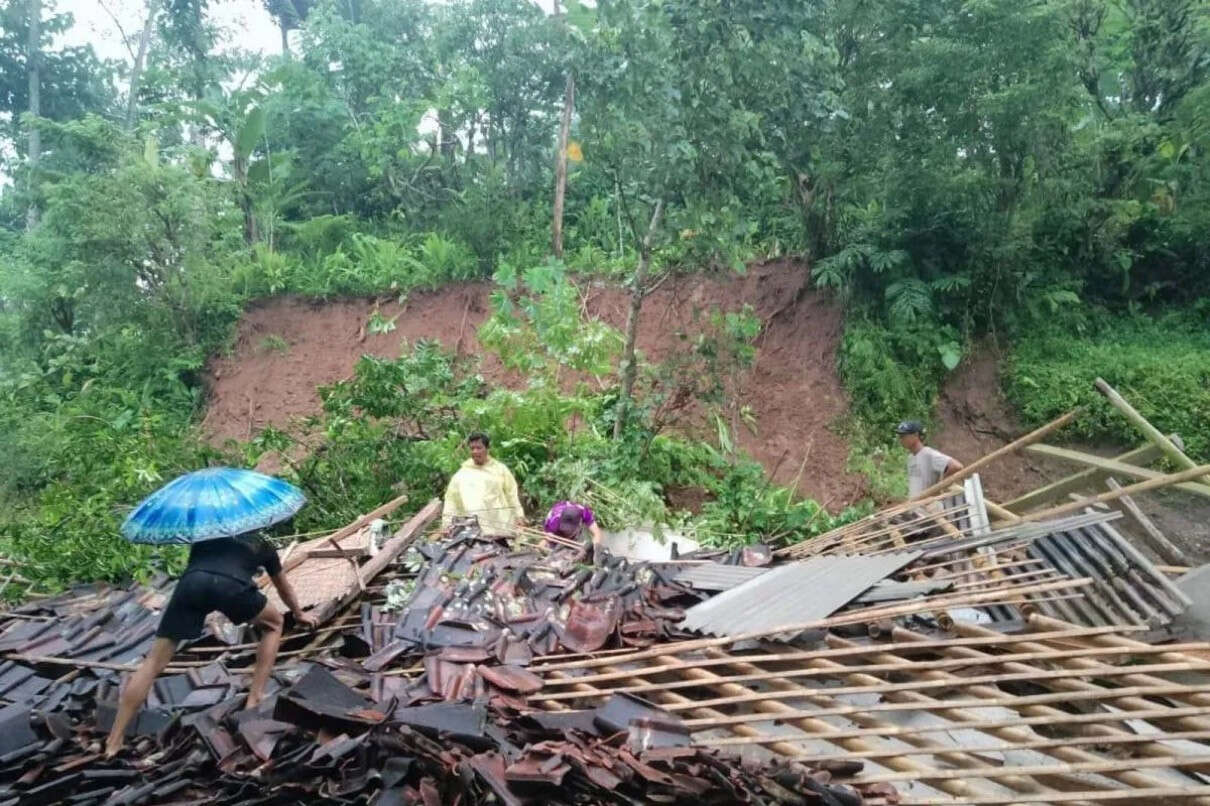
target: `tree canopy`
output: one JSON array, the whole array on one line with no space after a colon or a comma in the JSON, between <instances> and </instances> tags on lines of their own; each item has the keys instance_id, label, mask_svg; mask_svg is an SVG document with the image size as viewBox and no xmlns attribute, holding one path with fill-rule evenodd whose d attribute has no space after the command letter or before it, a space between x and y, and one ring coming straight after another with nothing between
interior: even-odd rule
<instances>
[{"instance_id":1,"label":"tree canopy","mask_svg":"<svg viewBox=\"0 0 1210 806\"><path fill-rule=\"evenodd\" d=\"M630 282L637 302L668 271L739 271L753 258L802 256L802 286L832 289L849 308L850 326L840 364L858 406L896 406L957 363L968 340L989 333L1011 337L1042 325L1083 328L1092 310L1117 316L1176 309L1205 318L1210 278L1210 0L731 0L562 0L550 14L530 0L146 0L140 29L126 31L129 59L101 61L90 48L61 45L72 16L55 0L0 0L0 422L8 461L0 473L5 499L20 502L14 522L31 535L84 519L72 506L111 523L117 505L211 450L180 437L200 408L202 361L225 341L243 303L261 296L393 293L460 280L502 278L498 341L535 351L521 366L574 347L575 323L549 321L566 271ZM281 55L245 53L215 24L215 7L239 3L267 10L281 30ZM550 262L550 235L560 124L572 82L562 261ZM893 383L873 379L887 361L905 369ZM519 277L542 287L521 305ZM83 443L94 447L88 463L73 462Z\"/></svg>"}]
</instances>

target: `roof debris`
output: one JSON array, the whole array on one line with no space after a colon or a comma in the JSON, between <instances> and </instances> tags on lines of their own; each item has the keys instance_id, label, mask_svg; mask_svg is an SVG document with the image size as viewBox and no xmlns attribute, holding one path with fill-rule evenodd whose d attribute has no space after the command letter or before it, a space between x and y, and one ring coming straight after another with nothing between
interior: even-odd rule
<instances>
[{"instance_id":1,"label":"roof debris","mask_svg":"<svg viewBox=\"0 0 1210 806\"><path fill-rule=\"evenodd\" d=\"M1210 802L1210 643L1169 643L1168 623L1189 600L1111 524L1117 513L1067 505L1022 516L985 499L977 474L963 470L962 484L925 499L891 507L816 539L772 553L766 547L693 553L666 562L635 563L566 546L526 545L484 538L474 520L456 522L445 534L424 534L438 507L429 504L378 550L363 556L371 517L298 547L286 570L308 586L308 600L327 623L316 632L287 632L265 699L254 710L241 707L255 647L245 630L213 622L206 637L182 647L132 724L127 753L110 762L100 756L100 737L112 721L120 682L146 650L170 589L164 580L143 588L83 587L0 614L0 806L59 802L106 805L192 802L406 804L810 803L824 806L1094 802Z\"/></svg>"}]
</instances>

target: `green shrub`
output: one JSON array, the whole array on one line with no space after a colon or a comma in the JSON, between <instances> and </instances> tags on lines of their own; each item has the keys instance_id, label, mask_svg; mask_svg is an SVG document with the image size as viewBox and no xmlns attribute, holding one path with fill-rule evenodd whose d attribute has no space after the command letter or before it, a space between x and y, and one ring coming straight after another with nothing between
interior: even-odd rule
<instances>
[{"instance_id":1,"label":"green shrub","mask_svg":"<svg viewBox=\"0 0 1210 806\"><path fill-rule=\"evenodd\" d=\"M1094 320L1085 335L1052 328L1022 334L1013 346L1004 374L1005 391L1029 426L1041 425L1080 404L1089 405L1089 411L1064 430L1076 439L1125 445L1140 443L1141 437L1137 430L1093 388L1094 379L1101 376L1164 433L1177 432L1184 440L1188 454L1195 459L1210 459L1210 331L1193 315L1172 315L1155 318L1140 316Z\"/></svg>"},{"instance_id":2,"label":"green shrub","mask_svg":"<svg viewBox=\"0 0 1210 806\"><path fill-rule=\"evenodd\" d=\"M850 395L852 411L860 428L864 428L882 437L874 440L874 444L892 441L890 426L903 419L930 420L940 385L947 371L957 366L962 354L959 335L955 329L932 321L885 326L872 319L859 315L850 318L846 325L839 352L838 365L841 377Z\"/></svg>"}]
</instances>

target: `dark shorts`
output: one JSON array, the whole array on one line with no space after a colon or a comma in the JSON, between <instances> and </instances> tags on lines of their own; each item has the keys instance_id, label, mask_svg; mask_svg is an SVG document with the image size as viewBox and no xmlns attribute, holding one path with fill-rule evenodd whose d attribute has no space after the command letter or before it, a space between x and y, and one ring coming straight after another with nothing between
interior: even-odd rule
<instances>
[{"instance_id":1,"label":"dark shorts","mask_svg":"<svg viewBox=\"0 0 1210 806\"><path fill-rule=\"evenodd\" d=\"M177 583L157 629L157 637L179 640L195 639L201 635L206 615L218 610L236 625L250 621L267 605L267 599L252 582L243 582L235 578L206 571L187 571Z\"/></svg>"}]
</instances>

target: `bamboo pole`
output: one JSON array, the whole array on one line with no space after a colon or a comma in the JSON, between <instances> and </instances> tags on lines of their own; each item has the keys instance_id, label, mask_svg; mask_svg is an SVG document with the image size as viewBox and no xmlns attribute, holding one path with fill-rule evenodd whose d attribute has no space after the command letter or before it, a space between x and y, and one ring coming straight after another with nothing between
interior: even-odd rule
<instances>
[{"instance_id":1,"label":"bamboo pole","mask_svg":"<svg viewBox=\"0 0 1210 806\"><path fill-rule=\"evenodd\" d=\"M1127 801L1132 804L1159 804L1173 798L1184 799L1197 797L1200 801L1210 795L1210 785L1190 785L1177 787L1167 786L1111 790L1064 792L1054 792L1041 795L1028 794L1010 797L978 796L957 801L932 798L908 798L897 800L898 806L992 806L1012 806L1035 803L1046 804L1065 803Z\"/></svg>"},{"instance_id":2,"label":"bamboo pole","mask_svg":"<svg viewBox=\"0 0 1210 806\"><path fill-rule=\"evenodd\" d=\"M1124 646L1085 646L1074 649L1057 649L1049 648L998 655L981 654L977 664L962 657L912 663L912 670L919 671L959 668L975 665L999 665L1027 661L1053 661L1076 658L1158 655L1169 655L1180 658L1179 663L1210 671L1210 662L1176 655L1175 650L1210 651L1210 643L1197 642L1166 646L1155 646L1143 644ZM731 660L738 658L747 663L785 662L790 661L807 663L815 660L851 657L861 653L830 650L817 650L807 652L749 656L727 656ZM897 661L844 667L852 672L890 672L900 669L902 658ZM772 677L823 676L809 669L800 668L770 673ZM573 680L594 683L612 679L602 675L584 675ZM886 644L870 648L866 654L891 655L891 647ZM646 669L644 674L653 674L672 670L679 667ZM729 660L713 663L701 659L699 666L726 665ZM933 651L949 649L950 645L933 646ZM558 681L552 681L547 685L557 685ZM1030 673L1044 673L1035 669ZM547 671L537 667L536 672Z\"/></svg>"},{"instance_id":3,"label":"bamboo pole","mask_svg":"<svg viewBox=\"0 0 1210 806\"><path fill-rule=\"evenodd\" d=\"M1151 548L1162 561L1174 565L1189 566L1193 564L1187 555L1175 544L1164 535L1129 495L1123 495L1120 500L1123 510L1136 521L1142 530L1142 534ZM1121 486L1114 478L1108 478L1106 484L1112 490L1120 490Z\"/></svg>"},{"instance_id":4,"label":"bamboo pole","mask_svg":"<svg viewBox=\"0 0 1210 806\"><path fill-rule=\"evenodd\" d=\"M925 702L908 701L875 703L805 711L813 716L849 716L856 713L951 710L961 708L975 708L1002 707L1011 709L1043 704L1084 703L1144 696L1167 696L1204 691L1204 686L1170 684L1164 686L1109 688L1083 692L1055 692L1033 695L1009 695L993 698L950 699ZM767 715L748 713L728 716L716 719L690 719L683 723L690 729L707 729L726 725L767 721ZM730 704L743 704L771 698L763 695L777 694L782 702L799 698L794 696L787 697L785 692L757 692L751 697L735 701ZM890 685L881 690L886 693L898 693L918 690ZM841 689L825 689L826 693L832 696L846 692ZM720 704L718 700L706 700L702 704L711 706Z\"/></svg>"},{"instance_id":5,"label":"bamboo pole","mask_svg":"<svg viewBox=\"0 0 1210 806\"><path fill-rule=\"evenodd\" d=\"M1022 516L1022 521L1031 522L1057 518L1099 503L1106 503L1116 500L1124 495L1131 495L1169 486L1210 474L1210 465L1204 465L1140 482L1115 490L1108 491L1080 501L1076 501L1042 510L1028 513Z\"/></svg>"},{"instance_id":6,"label":"bamboo pole","mask_svg":"<svg viewBox=\"0 0 1210 806\"><path fill-rule=\"evenodd\" d=\"M1098 483L1098 479L1106 474L1094 467L1063 478L1004 503L1005 507L1018 514L1036 505L1043 504L1056 499L1069 492L1094 486ZM1149 443L1113 457L1114 461L1139 466L1143 466L1162 456L1162 452L1154 444ZM1181 445L1179 438L1175 433L1168 437L1176 444Z\"/></svg>"},{"instance_id":7,"label":"bamboo pole","mask_svg":"<svg viewBox=\"0 0 1210 806\"><path fill-rule=\"evenodd\" d=\"M919 494L919 498L927 497L939 492L949 486L965 479L1001 457L1040 440L1070 423L1085 410L1082 405L1029 433L971 463L955 473L939 481Z\"/></svg>"},{"instance_id":8,"label":"bamboo pole","mask_svg":"<svg viewBox=\"0 0 1210 806\"><path fill-rule=\"evenodd\" d=\"M1170 459L1179 467L1186 469L1192 469L1197 465L1167 437L1136 410L1133 406L1102 378L1098 377L1094 384L1095 388L1137 428Z\"/></svg>"},{"instance_id":9,"label":"bamboo pole","mask_svg":"<svg viewBox=\"0 0 1210 806\"><path fill-rule=\"evenodd\" d=\"M849 785L902 782L912 780L929 781L972 775L989 778L996 778L1008 775L1048 775L1060 772L1064 773L1093 774L1116 771L1123 765L1120 759L1055 765L991 766L959 770L940 770L930 773L907 777L901 773L862 776L846 780ZM1133 759L1128 762L1133 769L1147 769L1192 767L1210 765L1210 755L1192 756L1175 756L1141 759Z\"/></svg>"},{"instance_id":10,"label":"bamboo pole","mask_svg":"<svg viewBox=\"0 0 1210 806\"><path fill-rule=\"evenodd\" d=\"M1041 444L1028 447L1031 453L1097 469L1106 474L1113 473L1137 480L1150 480L1164 477L1162 472L1125 463L1070 449ZM1177 489L1210 499L1210 485L1198 482L1190 481L1172 485ZM1071 496L1078 496L1073 492Z\"/></svg>"},{"instance_id":11,"label":"bamboo pole","mask_svg":"<svg viewBox=\"0 0 1210 806\"><path fill-rule=\"evenodd\" d=\"M868 714L858 713L850 717L851 721L863 727L867 734L863 736L847 736L845 730L825 720L810 717L804 718L791 717L785 721L810 735L811 740L823 740L850 750L860 751L871 747L866 738L883 739L895 726ZM914 746L926 746L936 751L936 757L947 763L960 767L978 766L986 762L959 749L921 735L904 738L905 743ZM813 691L786 681L776 681L772 685L785 693L810 694L821 707L831 707L836 702L824 692ZM970 778L958 783L962 789L954 791L947 788L947 782L938 783L938 787L961 797L967 797L973 792L988 792L991 785L985 780ZM1020 791L1054 791L1039 781L1021 777L1013 777L1002 781L1001 785ZM927 770L931 768L905 756L888 757L883 766L898 770ZM779 702L761 702L752 706L782 723L781 717L793 709ZM711 685L719 693L738 695L754 693L751 689L731 684ZM717 676L699 669L688 668L684 673L702 683ZM740 734L739 740L749 743L761 743L754 737L743 734L743 724L727 728L731 732ZM748 672L757 667L742 663L735 663L736 671ZM791 756L801 753L796 747ZM715 649L711 654L721 654Z\"/></svg>"},{"instance_id":12,"label":"bamboo pole","mask_svg":"<svg viewBox=\"0 0 1210 806\"><path fill-rule=\"evenodd\" d=\"M984 504L988 513L1000 521L1010 524L1016 523L1020 521L1020 517L1015 513L1004 506L984 497Z\"/></svg>"},{"instance_id":13,"label":"bamboo pole","mask_svg":"<svg viewBox=\"0 0 1210 806\"><path fill-rule=\"evenodd\" d=\"M963 750L972 753L1001 753L1026 750L1041 750L1069 746L1127 746L1136 744L1155 743L1156 737L1152 735L1123 734L1119 736L1096 736L1064 737L1056 739L1041 739L1017 743L1010 742L988 745L964 745ZM930 755L935 751L913 748L896 748L891 750L830 755L821 754L800 756L796 760L806 765L878 759L896 755ZM1210 731L1183 731L1163 735L1163 741L1210 741Z\"/></svg>"},{"instance_id":14,"label":"bamboo pole","mask_svg":"<svg viewBox=\"0 0 1210 806\"><path fill-rule=\"evenodd\" d=\"M863 666L845 666L825 669L809 668L781 671L763 671L724 678L729 682L761 682L810 678L829 678L847 674L890 674L906 670L900 662ZM1087 669L1059 669L1012 673L1006 672L962 678L964 685L1000 684L1006 682L1056 681L1090 676ZM1136 676L1146 673L1175 673L1195 671L1210 672L1210 666L1186 662L1167 662L1134 667L1106 666L1094 676L1101 678ZM865 693L884 694L905 691L953 688L955 684L948 680L939 684L935 681L921 681L899 684L882 682L852 689L828 689L828 693L860 694ZM950 658L943 661L913 663L909 671L918 672L945 671L983 665L994 666L995 662L954 662L962 659ZM693 687L692 681L679 680L639 684L634 687L606 689L606 693L637 693ZM576 698L568 691L533 695L528 699L533 702L553 702ZM748 699L716 704L732 704L769 699L782 700L779 692L762 692ZM613 675L619 679L631 675L651 675L656 673L646 669ZM584 681L591 683L606 683L610 672L594 677L585 676ZM748 662L741 656L733 656L724 665L733 665L738 662ZM547 688L558 684L561 680L547 681ZM699 663L696 667L707 668L707 664ZM1064 692L1065 697L1074 692Z\"/></svg>"}]
</instances>

